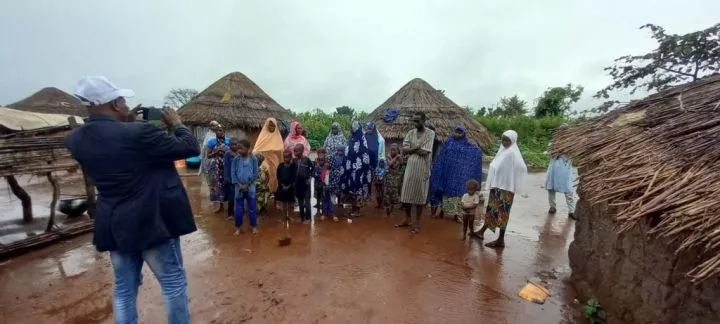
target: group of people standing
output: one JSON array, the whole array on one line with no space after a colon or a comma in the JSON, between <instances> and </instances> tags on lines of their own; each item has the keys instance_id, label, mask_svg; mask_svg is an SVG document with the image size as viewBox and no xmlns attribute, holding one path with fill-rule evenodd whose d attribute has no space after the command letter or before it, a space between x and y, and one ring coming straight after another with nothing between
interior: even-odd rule
<instances>
[{"instance_id":1,"label":"group of people standing","mask_svg":"<svg viewBox=\"0 0 720 324\"><path fill-rule=\"evenodd\" d=\"M517 144L517 132L503 132L502 144L490 165L486 186L489 191L483 227L472 233L475 210L483 201L479 193L483 151L467 139L467 129L460 124L438 154L439 139L421 112L413 117L414 128L407 133L401 145L391 144L386 156L384 139L373 123L367 123L364 130L358 121L353 122L351 136L347 140L338 124L334 124L315 161L308 159L310 147L300 123L292 123L289 137L283 141L278 122L271 117L266 120L254 145L247 140L227 137L221 124L213 121L201 147L175 110L163 109L162 120L170 132L145 122L136 121L137 110L128 108L125 98L134 96L133 90L118 88L103 76L86 76L79 81L74 93L88 108L89 117L84 125L68 133L64 143L98 190L97 209L94 221L93 243L99 252L109 252L114 277L113 310L116 323L134 323L138 321L137 296L142 280L142 266L147 263L159 281L165 301L168 323L190 323L186 276L183 262L180 237L197 230L188 196L173 161L201 156L201 174L205 175L210 188L210 197L219 212L226 201L239 233L247 209L253 231L257 232L257 211L263 212L271 193L284 206L286 217L296 202L300 202L302 219L309 222L310 182L314 178L316 196L321 203L321 217L332 216L336 221L335 206L342 197L354 206L352 213L359 212L358 205L375 191L379 208L385 207L389 216L396 204L405 206L405 219L396 227L410 227L413 233L419 233L420 216L425 205L441 206L444 214L464 218L463 238L469 231L482 240L486 230L501 229L497 240L486 245L498 248L504 247L504 236L514 198L521 194L527 169ZM547 187L552 214L556 212L555 192L565 193L571 219L575 208L572 190L572 164L568 156L554 153L548 169ZM413 205L416 212L412 218Z\"/></svg>"},{"instance_id":2,"label":"group of people standing","mask_svg":"<svg viewBox=\"0 0 720 324\"><path fill-rule=\"evenodd\" d=\"M389 216L398 205L404 207L405 219L395 226L399 228L407 227L414 234L420 233L420 220L424 207L430 205L433 218L449 217L463 224L463 239L469 233L474 237L482 240L486 231L500 229L498 239L485 245L492 247L504 248L504 236L515 195L522 193L527 167L517 145L517 132L510 130L503 133L501 146L490 164L486 186L488 201L485 210L483 226L477 231L473 231L475 209L485 202L480 192L483 172L483 149L469 139L467 127L459 124L452 135L442 143L431 126L426 125L426 115L421 112L412 117L413 127L405 136L401 145L392 143L385 154L385 140L372 121L362 125L357 121L352 122L350 136L346 137L339 123L333 123L327 136L314 161L309 158L310 148L303 126L298 121L292 121L287 138L283 139L275 119L267 119L251 152L249 141L226 138L222 125L215 122L210 124L213 135L207 137L203 146L204 159L201 172L207 174L211 200L216 204L216 212L222 211L224 200L228 205L228 216L235 217L239 234L246 208L253 232L257 232L257 210L265 211L271 194L287 214L299 205L301 222L309 223L311 219L311 196L317 200L317 215L321 220L329 217L338 222L336 210L339 203L352 206L346 216L349 220L360 215L360 206L372 201ZM551 213L555 212L555 192L570 192L568 202L572 206L571 175L560 182L557 175L565 176L568 163L562 164L558 161L570 161L562 156L553 156L548 178L548 185Z\"/></svg>"}]
</instances>

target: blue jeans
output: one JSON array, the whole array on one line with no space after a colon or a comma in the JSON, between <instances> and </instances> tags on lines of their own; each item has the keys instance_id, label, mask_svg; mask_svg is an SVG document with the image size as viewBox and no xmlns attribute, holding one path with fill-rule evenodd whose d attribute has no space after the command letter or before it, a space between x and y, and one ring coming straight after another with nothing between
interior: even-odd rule
<instances>
[{"instance_id":1,"label":"blue jeans","mask_svg":"<svg viewBox=\"0 0 720 324\"><path fill-rule=\"evenodd\" d=\"M187 290L187 280L184 268L179 238L172 238L150 249L141 252L125 253L114 251L110 252L111 261L115 277L115 283L113 299L113 308L116 324L138 324L137 305L137 297L138 289L142 282L142 276L141 272L144 262L148 264L160 284L166 307L167 317L167 324L183 324L190 323Z\"/></svg>"},{"instance_id":2,"label":"blue jeans","mask_svg":"<svg viewBox=\"0 0 720 324\"><path fill-rule=\"evenodd\" d=\"M225 199L227 200L228 204L228 208L227 212L228 216L233 216L235 209L235 185L231 183L227 183L224 185Z\"/></svg>"},{"instance_id":3,"label":"blue jeans","mask_svg":"<svg viewBox=\"0 0 720 324\"><path fill-rule=\"evenodd\" d=\"M257 201L256 196L254 191L237 191L235 199L235 226L239 228L242 226L245 213L245 204L247 201L248 213L248 217L250 222L250 226L253 228L257 227Z\"/></svg>"}]
</instances>

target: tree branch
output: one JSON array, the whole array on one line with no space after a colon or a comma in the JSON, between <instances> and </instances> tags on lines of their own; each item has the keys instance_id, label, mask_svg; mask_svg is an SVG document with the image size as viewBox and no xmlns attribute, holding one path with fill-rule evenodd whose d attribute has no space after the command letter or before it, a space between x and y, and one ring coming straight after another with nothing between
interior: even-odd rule
<instances>
[{"instance_id":1,"label":"tree branch","mask_svg":"<svg viewBox=\"0 0 720 324\"><path fill-rule=\"evenodd\" d=\"M692 74L683 72L676 70L671 69L660 66L658 68L666 71L690 77L697 77Z\"/></svg>"}]
</instances>

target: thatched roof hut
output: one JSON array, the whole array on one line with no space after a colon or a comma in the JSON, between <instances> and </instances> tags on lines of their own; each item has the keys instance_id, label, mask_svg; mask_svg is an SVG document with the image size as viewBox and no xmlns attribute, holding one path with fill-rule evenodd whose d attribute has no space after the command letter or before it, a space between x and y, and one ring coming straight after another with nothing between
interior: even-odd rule
<instances>
[{"instance_id":1,"label":"thatched roof hut","mask_svg":"<svg viewBox=\"0 0 720 324\"><path fill-rule=\"evenodd\" d=\"M720 190L720 93L720 74L688 84L655 94L599 117L558 132L555 137L555 151L568 152L577 159L580 167L588 167L580 176L582 198L594 203L607 202L619 208L613 216L618 223L620 230L628 230L649 217L655 223L651 233L677 245L677 253L697 248L704 256L688 276L697 281L720 274L720 199L717 194Z\"/></svg>"},{"instance_id":2,"label":"thatched roof hut","mask_svg":"<svg viewBox=\"0 0 720 324\"><path fill-rule=\"evenodd\" d=\"M492 134L461 107L445 96L441 91L437 90L425 81L419 78L415 78L406 84L370 114L368 118L376 123L378 129L385 138L391 140L402 140L406 134L412 127L410 119L417 112L424 112L428 119L428 123L435 127L437 135L444 139L453 134L457 125L464 124L468 129L468 137L485 148L491 147L495 140ZM399 114L393 122L385 122L383 118L390 108L395 108Z\"/></svg>"},{"instance_id":3,"label":"thatched roof hut","mask_svg":"<svg viewBox=\"0 0 720 324\"><path fill-rule=\"evenodd\" d=\"M41 113L60 114L70 115L84 117L89 116L86 108L79 99L59 89L52 87L46 87L26 98L7 106L13 109L31 112Z\"/></svg>"},{"instance_id":4,"label":"thatched roof hut","mask_svg":"<svg viewBox=\"0 0 720 324\"><path fill-rule=\"evenodd\" d=\"M205 126L211 121L215 120L227 128L236 128L250 130L260 129L267 118L271 117L288 119L291 113L280 105L268 95L254 82L240 72L233 72L216 81L186 104L181 107L178 111L184 123L191 126Z\"/></svg>"}]
</instances>

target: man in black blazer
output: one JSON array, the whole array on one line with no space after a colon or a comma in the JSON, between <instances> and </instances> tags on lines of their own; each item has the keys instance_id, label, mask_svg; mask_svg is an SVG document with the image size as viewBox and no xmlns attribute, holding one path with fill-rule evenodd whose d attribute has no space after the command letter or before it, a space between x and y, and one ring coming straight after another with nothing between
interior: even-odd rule
<instances>
[{"instance_id":1,"label":"man in black blazer","mask_svg":"<svg viewBox=\"0 0 720 324\"><path fill-rule=\"evenodd\" d=\"M98 193L93 242L99 252L109 251L115 276L115 286L113 300L115 323L137 323L136 303L138 288L141 283L141 270L144 262L148 264L161 285L168 312L168 323L189 323L187 280L183 265L179 237L195 231L196 227L188 197L174 164L175 160L198 156L200 152L198 142L188 129L182 125L179 115L173 110L165 109L162 113L162 120L172 131L172 135L148 123L134 121L134 111L130 111L124 99L134 95L133 90L117 88L104 77L92 76L80 79L74 94L88 105L89 118L83 126L70 132L66 138L66 146L97 187Z\"/></svg>"}]
</instances>

